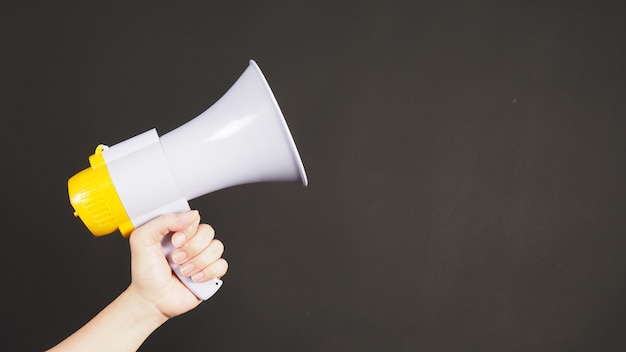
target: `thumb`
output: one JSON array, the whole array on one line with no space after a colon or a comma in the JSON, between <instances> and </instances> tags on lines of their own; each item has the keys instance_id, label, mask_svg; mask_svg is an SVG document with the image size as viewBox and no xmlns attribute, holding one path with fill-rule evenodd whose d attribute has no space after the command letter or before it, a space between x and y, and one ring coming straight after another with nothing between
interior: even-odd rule
<instances>
[{"instance_id":1,"label":"thumb","mask_svg":"<svg viewBox=\"0 0 626 352\"><path fill-rule=\"evenodd\" d=\"M140 242L144 245L160 244L163 237L169 233L183 232L188 233L187 236L191 235L199 224L200 218L199 214L197 210L191 210L186 212L178 214L168 214L162 215L135 229L131 235L130 240L135 243Z\"/></svg>"}]
</instances>

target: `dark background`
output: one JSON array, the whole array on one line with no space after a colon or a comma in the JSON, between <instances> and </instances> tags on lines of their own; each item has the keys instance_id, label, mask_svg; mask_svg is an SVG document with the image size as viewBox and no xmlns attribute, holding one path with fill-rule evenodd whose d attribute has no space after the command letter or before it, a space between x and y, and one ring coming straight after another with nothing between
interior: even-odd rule
<instances>
[{"instance_id":1,"label":"dark background","mask_svg":"<svg viewBox=\"0 0 626 352\"><path fill-rule=\"evenodd\" d=\"M227 189L191 201L224 241L230 268L220 293L194 311L166 323L147 340L141 350L240 351L561 351L619 350L626 348L626 12L621 1L523 1L361 1L303 2L257 1L21 2L3 6L0 14L2 79L1 92L3 186L2 350L44 350L68 336L113 299L130 283L128 241L117 234L95 239L73 215L66 194L66 179L85 167L97 143L114 144L154 127L163 135L205 110L231 86L252 58L258 62L278 98L306 166L310 182L308 189L290 184L256 184Z\"/></svg>"}]
</instances>

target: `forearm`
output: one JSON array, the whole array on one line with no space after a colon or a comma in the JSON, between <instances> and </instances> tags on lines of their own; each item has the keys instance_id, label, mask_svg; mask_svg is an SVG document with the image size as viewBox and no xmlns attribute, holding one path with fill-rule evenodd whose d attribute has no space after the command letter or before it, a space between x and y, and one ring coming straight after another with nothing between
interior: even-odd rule
<instances>
[{"instance_id":1,"label":"forearm","mask_svg":"<svg viewBox=\"0 0 626 352\"><path fill-rule=\"evenodd\" d=\"M49 351L136 351L149 335L168 319L151 303L142 298L131 286L126 290L90 321L80 329Z\"/></svg>"}]
</instances>

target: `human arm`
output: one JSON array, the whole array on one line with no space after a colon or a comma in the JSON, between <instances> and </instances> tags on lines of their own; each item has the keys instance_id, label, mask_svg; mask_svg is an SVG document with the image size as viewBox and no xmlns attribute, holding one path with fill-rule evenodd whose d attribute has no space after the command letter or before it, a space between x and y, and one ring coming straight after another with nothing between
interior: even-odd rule
<instances>
[{"instance_id":1,"label":"human arm","mask_svg":"<svg viewBox=\"0 0 626 352\"><path fill-rule=\"evenodd\" d=\"M193 309L202 302L189 291L174 275L161 249L161 239L168 233L173 232L172 240L177 249L173 254L174 261L181 265L181 270L184 275L192 277L194 281L202 282L224 275L227 269L227 263L221 256L223 252L223 244L214 238L214 231L209 225L201 224L198 211L190 211L185 213L164 215L136 229L130 236L132 282L129 287L85 325L49 351L136 351L143 342L152 332L169 319Z\"/></svg>"}]
</instances>

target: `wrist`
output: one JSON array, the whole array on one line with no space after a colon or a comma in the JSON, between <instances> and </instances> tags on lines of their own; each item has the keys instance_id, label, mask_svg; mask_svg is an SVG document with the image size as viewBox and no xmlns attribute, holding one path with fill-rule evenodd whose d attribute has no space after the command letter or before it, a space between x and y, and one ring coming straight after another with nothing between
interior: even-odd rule
<instances>
[{"instance_id":1,"label":"wrist","mask_svg":"<svg viewBox=\"0 0 626 352\"><path fill-rule=\"evenodd\" d=\"M145 325L149 330L154 330L167 321L169 317L162 313L156 305L156 304L148 299L143 295L131 284L120 296L120 298L129 302L129 306L133 311L135 318L141 325Z\"/></svg>"},{"instance_id":2,"label":"wrist","mask_svg":"<svg viewBox=\"0 0 626 352\"><path fill-rule=\"evenodd\" d=\"M56 346L53 350L66 351L134 351L138 349L148 336L168 319L148 300L140 295L131 285L112 302L83 327Z\"/></svg>"}]
</instances>

